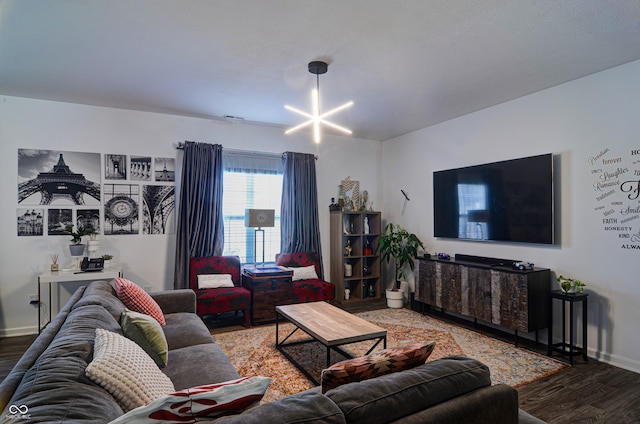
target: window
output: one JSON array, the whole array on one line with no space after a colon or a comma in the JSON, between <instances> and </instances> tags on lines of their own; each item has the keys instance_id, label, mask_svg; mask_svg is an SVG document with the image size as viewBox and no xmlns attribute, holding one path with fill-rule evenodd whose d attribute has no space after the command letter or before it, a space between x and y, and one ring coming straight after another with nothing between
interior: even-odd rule
<instances>
[{"instance_id":1,"label":"window","mask_svg":"<svg viewBox=\"0 0 640 424\"><path fill-rule=\"evenodd\" d=\"M489 239L488 229L487 190L487 186L483 184L458 184L459 224L459 237L469 239Z\"/></svg>"},{"instance_id":2,"label":"window","mask_svg":"<svg viewBox=\"0 0 640 424\"><path fill-rule=\"evenodd\" d=\"M280 207L281 201L283 168L281 155L276 155L247 152L223 151L224 176L223 191L224 238L224 255L238 255L243 264L262 263L262 237L264 233L264 262L275 262L275 256L280 250ZM263 228L264 232L255 232L256 228L245 227L245 213L247 209L275 209L275 227ZM256 252L253 247L256 240L257 242Z\"/></svg>"}]
</instances>

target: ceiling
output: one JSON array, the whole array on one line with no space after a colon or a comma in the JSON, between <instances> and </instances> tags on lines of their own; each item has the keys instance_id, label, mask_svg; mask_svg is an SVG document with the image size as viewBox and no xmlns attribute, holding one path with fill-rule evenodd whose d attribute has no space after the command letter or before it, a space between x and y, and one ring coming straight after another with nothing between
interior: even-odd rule
<instances>
[{"instance_id":1,"label":"ceiling","mask_svg":"<svg viewBox=\"0 0 640 424\"><path fill-rule=\"evenodd\" d=\"M320 76L321 111L331 109L353 99L356 105L331 117L332 122L352 129L354 138L385 140L640 58L640 0L299 0L0 0L0 94L223 120L232 115L234 124L260 123L285 127L302 123L302 117L284 109L284 103L310 112L310 91L316 84L315 75L308 73L307 64L314 59L329 62L329 72Z\"/></svg>"}]
</instances>

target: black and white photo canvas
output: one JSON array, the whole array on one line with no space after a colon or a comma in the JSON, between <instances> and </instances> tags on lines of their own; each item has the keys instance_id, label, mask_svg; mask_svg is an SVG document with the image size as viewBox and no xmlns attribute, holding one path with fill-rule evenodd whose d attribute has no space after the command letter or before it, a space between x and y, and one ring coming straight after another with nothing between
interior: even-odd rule
<instances>
[{"instance_id":1,"label":"black and white photo canvas","mask_svg":"<svg viewBox=\"0 0 640 424\"><path fill-rule=\"evenodd\" d=\"M42 236L44 229L44 209L29 209L17 208L17 236Z\"/></svg>"},{"instance_id":2,"label":"black and white photo canvas","mask_svg":"<svg viewBox=\"0 0 640 424\"><path fill-rule=\"evenodd\" d=\"M155 178L156 181L167 182L175 182L175 158L155 158L154 168Z\"/></svg>"},{"instance_id":3,"label":"black and white photo canvas","mask_svg":"<svg viewBox=\"0 0 640 424\"><path fill-rule=\"evenodd\" d=\"M65 230L65 226L73 224L73 209L49 209L48 212L47 224L48 230L48 235L69 235L69 232Z\"/></svg>"},{"instance_id":4,"label":"black and white photo canvas","mask_svg":"<svg viewBox=\"0 0 640 424\"><path fill-rule=\"evenodd\" d=\"M131 156L130 159L130 180L135 181L151 181L152 175L152 164L151 157Z\"/></svg>"},{"instance_id":5,"label":"black and white photo canvas","mask_svg":"<svg viewBox=\"0 0 640 424\"><path fill-rule=\"evenodd\" d=\"M139 234L139 217L140 189L140 185L120 184L104 184L104 235L116 235Z\"/></svg>"},{"instance_id":6,"label":"black and white photo canvas","mask_svg":"<svg viewBox=\"0 0 640 424\"><path fill-rule=\"evenodd\" d=\"M18 203L22 205L100 205L100 154L51 150L18 149Z\"/></svg>"},{"instance_id":7,"label":"black and white photo canvas","mask_svg":"<svg viewBox=\"0 0 640 424\"><path fill-rule=\"evenodd\" d=\"M76 223L79 228L86 228L90 225L94 229L97 234L100 234L100 209L78 209L76 212Z\"/></svg>"},{"instance_id":8,"label":"black and white photo canvas","mask_svg":"<svg viewBox=\"0 0 640 424\"><path fill-rule=\"evenodd\" d=\"M143 230L143 234L171 234L175 233L175 217L174 213L175 207L175 190L174 186L164 185L143 185L143 203L142 208Z\"/></svg>"},{"instance_id":9,"label":"black and white photo canvas","mask_svg":"<svg viewBox=\"0 0 640 424\"><path fill-rule=\"evenodd\" d=\"M127 178L126 155L118 154L105 154L105 179L110 180L126 180Z\"/></svg>"}]
</instances>

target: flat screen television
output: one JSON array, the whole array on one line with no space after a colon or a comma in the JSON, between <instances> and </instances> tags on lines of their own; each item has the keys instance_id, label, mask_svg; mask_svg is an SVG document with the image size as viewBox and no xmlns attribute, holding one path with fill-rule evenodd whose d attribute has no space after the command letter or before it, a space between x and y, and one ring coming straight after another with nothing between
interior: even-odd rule
<instances>
[{"instance_id":1,"label":"flat screen television","mask_svg":"<svg viewBox=\"0 0 640 424\"><path fill-rule=\"evenodd\" d=\"M534 156L448 170L433 172L434 236L442 238L547 244L554 244L553 154Z\"/></svg>"}]
</instances>

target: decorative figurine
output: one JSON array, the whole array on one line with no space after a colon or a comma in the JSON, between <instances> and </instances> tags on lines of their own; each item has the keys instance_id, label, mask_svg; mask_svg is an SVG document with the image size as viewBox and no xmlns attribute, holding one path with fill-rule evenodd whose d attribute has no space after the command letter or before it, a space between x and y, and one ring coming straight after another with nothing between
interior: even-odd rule
<instances>
[{"instance_id":1,"label":"decorative figurine","mask_svg":"<svg viewBox=\"0 0 640 424\"><path fill-rule=\"evenodd\" d=\"M346 256L351 256L352 251L353 249L350 240L347 240L347 245L345 247L345 252Z\"/></svg>"}]
</instances>

